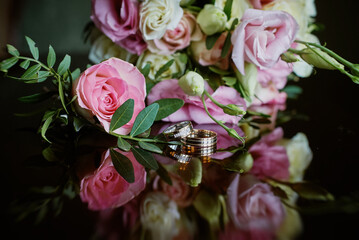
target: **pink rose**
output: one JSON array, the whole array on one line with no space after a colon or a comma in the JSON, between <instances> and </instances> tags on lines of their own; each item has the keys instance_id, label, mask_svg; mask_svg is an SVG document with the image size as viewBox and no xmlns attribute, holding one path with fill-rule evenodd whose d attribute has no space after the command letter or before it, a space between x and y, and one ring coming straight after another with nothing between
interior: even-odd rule
<instances>
[{"instance_id":1,"label":"pink rose","mask_svg":"<svg viewBox=\"0 0 359 240\"><path fill-rule=\"evenodd\" d=\"M144 101L146 93L145 79L138 69L131 64L122 60L115 58L110 58L108 60L89 68L75 81L73 89L78 97L77 99L79 106L83 109L78 109L89 121L93 121L93 116L96 116L98 120L108 133L112 116L119 106L124 103L127 99L131 98L135 100L134 114L129 123L114 131L119 134L128 134L131 130L136 115L146 106Z\"/></svg>"},{"instance_id":2,"label":"pink rose","mask_svg":"<svg viewBox=\"0 0 359 240\"><path fill-rule=\"evenodd\" d=\"M134 34L132 34L118 42L118 43L121 47L134 54L141 55L147 48L147 43L143 40L142 35L140 31L138 31Z\"/></svg>"},{"instance_id":3,"label":"pink rose","mask_svg":"<svg viewBox=\"0 0 359 240\"><path fill-rule=\"evenodd\" d=\"M168 175L170 175L172 182L172 186L166 183L158 178L155 179L154 184L154 189L163 191L169 198L176 202L179 207L186 207L191 205L195 196L196 190L198 189L190 187L187 183L184 182L180 176L176 174L171 173Z\"/></svg>"},{"instance_id":4,"label":"pink rose","mask_svg":"<svg viewBox=\"0 0 359 240\"><path fill-rule=\"evenodd\" d=\"M241 24L235 29L231 39L233 46L232 57L233 61L238 69L242 74L245 74L244 67L244 61L250 62L261 68L272 68L277 62L281 54L285 52L290 47L294 40L299 27L294 18L288 13L281 11L265 11L253 9L248 9L245 12L241 20Z\"/></svg>"},{"instance_id":5,"label":"pink rose","mask_svg":"<svg viewBox=\"0 0 359 240\"><path fill-rule=\"evenodd\" d=\"M192 42L191 45L191 50L194 58L200 65L204 66L208 66L213 65L219 68L224 70L228 69L229 63L229 57L230 51L228 51L228 53L223 59L221 56L222 49L227 35L227 33L225 32L221 34L221 35L217 40L214 46L209 50L207 50L206 45L206 37L205 37L200 41Z\"/></svg>"},{"instance_id":6,"label":"pink rose","mask_svg":"<svg viewBox=\"0 0 359 240\"><path fill-rule=\"evenodd\" d=\"M197 41L201 40L203 35L198 25L197 24L196 19L191 13L185 12L179 23L175 29L171 30L167 30L163 37L160 39L148 40L148 49L152 52L163 55L169 55L174 53L175 51L180 50L185 48L189 45L191 41Z\"/></svg>"},{"instance_id":7,"label":"pink rose","mask_svg":"<svg viewBox=\"0 0 359 240\"><path fill-rule=\"evenodd\" d=\"M287 82L287 78L290 73L291 73L293 69L292 64L286 62L280 59L273 67L266 69L260 69L259 67L258 71L257 78L262 87L267 87L272 84L278 89L280 89L284 88Z\"/></svg>"},{"instance_id":8,"label":"pink rose","mask_svg":"<svg viewBox=\"0 0 359 240\"><path fill-rule=\"evenodd\" d=\"M189 96L185 94L178 84L178 80L174 79L169 80L165 80L160 82L153 87L147 98L148 104L150 104L155 101L164 98L178 98L182 99L186 102L183 107L169 116L163 119L163 121L178 122L188 120L190 120L200 124L214 123L205 111L200 97L196 96ZM234 104L242 106L243 110L246 110L246 105L244 100L236 90L232 88L223 86L219 87L214 93L205 80L205 88L213 97L217 101L225 105L230 104ZM225 114L221 108L214 104L208 97L205 101L208 109L212 116L221 121L232 124L237 124L241 117L242 116L232 116Z\"/></svg>"},{"instance_id":9,"label":"pink rose","mask_svg":"<svg viewBox=\"0 0 359 240\"><path fill-rule=\"evenodd\" d=\"M289 161L287 153L285 147L281 146L275 145L277 142L283 138L283 128L277 128L269 134L263 137L257 142L250 147L249 152L252 156L254 161L253 166L250 172L260 178L271 177L277 179L285 180L289 178Z\"/></svg>"},{"instance_id":10,"label":"pink rose","mask_svg":"<svg viewBox=\"0 0 359 240\"><path fill-rule=\"evenodd\" d=\"M281 224L285 216L285 211L280 199L273 194L269 185L260 182L253 176L248 174L241 176L238 174L234 179L227 190L227 206L228 214L233 223L236 228L244 230L262 230L274 232Z\"/></svg>"},{"instance_id":11,"label":"pink rose","mask_svg":"<svg viewBox=\"0 0 359 240\"><path fill-rule=\"evenodd\" d=\"M266 87L262 87L259 84L255 90L255 96L256 96L253 100L252 105L257 105L255 106L262 105L286 104L287 95L285 92L281 92L277 89L275 85L271 84Z\"/></svg>"},{"instance_id":12,"label":"pink rose","mask_svg":"<svg viewBox=\"0 0 359 240\"><path fill-rule=\"evenodd\" d=\"M250 2L255 9L262 9L264 5L268 4L274 1L275 0L250 0Z\"/></svg>"},{"instance_id":13,"label":"pink rose","mask_svg":"<svg viewBox=\"0 0 359 240\"><path fill-rule=\"evenodd\" d=\"M250 110L251 110L269 115L270 115L269 121L270 119L271 123L265 124L260 124L259 127L261 132L268 131L272 131L275 129L276 125L277 115L279 110L283 112L286 108L287 107L283 104L266 104L264 105L251 105ZM257 117L253 117L254 119Z\"/></svg>"},{"instance_id":14,"label":"pink rose","mask_svg":"<svg viewBox=\"0 0 359 240\"><path fill-rule=\"evenodd\" d=\"M139 6L138 1L134 0L92 0L92 12L91 19L99 29L115 43L131 35L136 33L139 27L139 15L138 10Z\"/></svg>"},{"instance_id":15,"label":"pink rose","mask_svg":"<svg viewBox=\"0 0 359 240\"><path fill-rule=\"evenodd\" d=\"M239 146L241 143L241 141L232 137L228 135L227 131L217 124L200 124L198 125L194 125L195 130L196 129L202 129L209 130L213 131L217 133L217 149L222 148L226 149L232 146ZM223 160L221 159L227 158L233 155L233 153L229 152L218 152L212 155L211 154L211 158L218 159ZM239 136L245 137L243 131L237 126L239 125L232 125L226 124L227 126L236 130Z\"/></svg>"},{"instance_id":16,"label":"pink rose","mask_svg":"<svg viewBox=\"0 0 359 240\"><path fill-rule=\"evenodd\" d=\"M146 183L146 173L144 167L137 162L131 152L120 152L131 160L134 169L135 181L134 183L129 183L120 176L113 165L109 149L102 155L102 162L98 169L93 172L92 174L85 177L81 180L80 187L80 196L82 201L88 203L88 208L92 210L101 210L119 207L125 204L131 200L144 190Z\"/></svg>"}]
</instances>

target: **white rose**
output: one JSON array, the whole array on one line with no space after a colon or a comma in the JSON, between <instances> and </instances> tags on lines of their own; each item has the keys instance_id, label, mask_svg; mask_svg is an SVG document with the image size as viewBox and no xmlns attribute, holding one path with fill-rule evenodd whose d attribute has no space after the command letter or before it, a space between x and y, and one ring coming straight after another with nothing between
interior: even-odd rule
<instances>
[{"instance_id":1,"label":"white rose","mask_svg":"<svg viewBox=\"0 0 359 240\"><path fill-rule=\"evenodd\" d=\"M148 229L151 233L152 239L156 239L163 240L170 239L179 233L179 224L180 214L177 207L176 203L169 198L168 196L161 192L149 192L145 197L141 206L140 211L141 212L140 217L141 222L144 228Z\"/></svg>"},{"instance_id":2,"label":"white rose","mask_svg":"<svg viewBox=\"0 0 359 240\"><path fill-rule=\"evenodd\" d=\"M197 22L202 30L206 35L212 35L218 32L221 32L225 30L226 25L227 21L227 17L223 10L211 4L206 4L202 10L199 13L197 17Z\"/></svg>"},{"instance_id":3,"label":"white rose","mask_svg":"<svg viewBox=\"0 0 359 240\"><path fill-rule=\"evenodd\" d=\"M309 145L307 137L304 133L297 133L292 139L288 140L283 140L279 145L285 145L288 156L290 164L289 170L290 174L290 181L300 181L303 179L304 173L306 169L309 165L312 159L313 155Z\"/></svg>"},{"instance_id":4,"label":"white rose","mask_svg":"<svg viewBox=\"0 0 359 240\"><path fill-rule=\"evenodd\" d=\"M313 4L310 4L311 0L278 0L273 2L266 5L265 4L264 10L283 11L285 11L292 15L295 19L299 25L300 28L298 33L297 34L297 38L302 39L305 35L305 34L309 33L310 28L309 30L308 25L314 20L310 17L313 13Z\"/></svg>"},{"instance_id":5,"label":"white rose","mask_svg":"<svg viewBox=\"0 0 359 240\"><path fill-rule=\"evenodd\" d=\"M236 17L240 21L244 13L247 9L251 8L251 4L246 0L233 0L232 4L231 15L231 16L226 25L227 28L230 28L233 21ZM223 11L226 1L228 0L215 0L215 6L221 8Z\"/></svg>"},{"instance_id":6,"label":"white rose","mask_svg":"<svg viewBox=\"0 0 359 240\"><path fill-rule=\"evenodd\" d=\"M180 6L180 0L146 0L141 4L140 17L140 29L142 33L145 40L160 39L165 33L167 29L171 30L175 29L181 19L183 14L183 10Z\"/></svg>"},{"instance_id":7,"label":"white rose","mask_svg":"<svg viewBox=\"0 0 359 240\"><path fill-rule=\"evenodd\" d=\"M95 39L90 49L89 56L89 60L95 64L97 64L103 61L112 57L120 58L121 59L128 62L133 63L136 61L137 57L136 55L130 53L124 49L112 42L109 38L104 35L101 35Z\"/></svg>"},{"instance_id":8,"label":"white rose","mask_svg":"<svg viewBox=\"0 0 359 240\"><path fill-rule=\"evenodd\" d=\"M153 80L155 79L155 76L158 70L165 64L169 61L173 59L175 60L168 70L164 72L161 76L163 80L167 79L171 79L173 74L176 74L181 75L184 73L186 64L181 59L181 54L177 53L172 55L161 55L153 53L149 52L151 51L145 51L140 57L137 62L136 66L140 69L141 69L146 66L147 63L150 63L150 69L148 77Z\"/></svg>"}]
</instances>

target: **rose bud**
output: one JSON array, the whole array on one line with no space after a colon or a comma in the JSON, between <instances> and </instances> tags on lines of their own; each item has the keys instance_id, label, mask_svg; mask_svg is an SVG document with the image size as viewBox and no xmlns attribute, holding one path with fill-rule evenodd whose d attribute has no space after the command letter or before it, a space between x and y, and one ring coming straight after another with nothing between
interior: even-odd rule
<instances>
[{"instance_id":1,"label":"rose bud","mask_svg":"<svg viewBox=\"0 0 359 240\"><path fill-rule=\"evenodd\" d=\"M315 67L324 69L333 70L338 69L336 68L344 69L344 66L338 62L333 58L326 53L322 51L319 49L313 49L307 48L301 51L303 52L300 55L303 60L312 65Z\"/></svg>"},{"instance_id":2,"label":"rose bud","mask_svg":"<svg viewBox=\"0 0 359 240\"><path fill-rule=\"evenodd\" d=\"M227 17L225 13L219 8L211 4L206 4L202 10L199 13L197 17L197 22L202 30L206 35L212 35L218 32L221 32L225 30L226 23L227 21Z\"/></svg>"},{"instance_id":3,"label":"rose bud","mask_svg":"<svg viewBox=\"0 0 359 240\"><path fill-rule=\"evenodd\" d=\"M204 81L203 77L199 74L193 71L189 71L179 79L178 83L179 85L186 94L192 96L201 96L204 90Z\"/></svg>"}]
</instances>

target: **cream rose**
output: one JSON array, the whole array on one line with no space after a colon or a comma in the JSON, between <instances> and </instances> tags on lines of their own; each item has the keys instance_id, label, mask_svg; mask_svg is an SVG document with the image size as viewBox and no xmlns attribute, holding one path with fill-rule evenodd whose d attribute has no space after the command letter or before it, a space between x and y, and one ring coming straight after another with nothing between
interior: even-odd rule
<instances>
[{"instance_id":1,"label":"cream rose","mask_svg":"<svg viewBox=\"0 0 359 240\"><path fill-rule=\"evenodd\" d=\"M177 207L176 203L168 197L168 196L161 192L149 192L145 197L141 205L140 212L141 212L140 217L141 222L144 228L148 229L151 233L153 239L157 239L162 240L171 239L178 234L179 230L179 226L178 221L180 218L180 214Z\"/></svg>"},{"instance_id":2,"label":"cream rose","mask_svg":"<svg viewBox=\"0 0 359 240\"><path fill-rule=\"evenodd\" d=\"M127 62L133 63L136 61L137 57L136 55L132 54L114 43L107 37L105 35L101 35L97 38L96 38L92 45L90 49L89 56L90 61L91 61L96 64L100 63L104 60L114 57L119 58Z\"/></svg>"},{"instance_id":3,"label":"cream rose","mask_svg":"<svg viewBox=\"0 0 359 240\"><path fill-rule=\"evenodd\" d=\"M139 69L141 69L146 66L147 63L151 64L150 65L150 71L148 76L150 79L154 79L157 72L161 67L169 61L173 59L175 60L168 70L164 72L161 76L162 79L171 79L173 74L176 74L181 75L184 73L185 69L185 64L186 63L181 60L181 54L177 53L178 54L168 55L161 55L153 53L146 51L145 53L141 55L136 64Z\"/></svg>"},{"instance_id":4,"label":"cream rose","mask_svg":"<svg viewBox=\"0 0 359 240\"><path fill-rule=\"evenodd\" d=\"M147 40L159 39L165 34L166 30L171 30L175 29L181 19L183 14L183 10L180 6L180 0L146 0L141 4L140 17L140 30L142 33L144 39Z\"/></svg>"}]
</instances>

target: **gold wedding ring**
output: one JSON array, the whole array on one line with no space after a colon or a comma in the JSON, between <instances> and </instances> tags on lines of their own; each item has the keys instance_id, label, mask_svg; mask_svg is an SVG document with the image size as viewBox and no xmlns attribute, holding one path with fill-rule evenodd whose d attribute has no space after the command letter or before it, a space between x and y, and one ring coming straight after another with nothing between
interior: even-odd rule
<instances>
[{"instance_id":1,"label":"gold wedding ring","mask_svg":"<svg viewBox=\"0 0 359 240\"><path fill-rule=\"evenodd\" d=\"M217 141L217 134L214 132L209 130L195 129L191 132L191 133L181 139L181 143L182 141L185 145L189 145L203 148L210 147L216 145Z\"/></svg>"},{"instance_id":2,"label":"gold wedding ring","mask_svg":"<svg viewBox=\"0 0 359 240\"><path fill-rule=\"evenodd\" d=\"M179 140L184 137L185 137L193 132L193 127L191 122L189 121L184 121L177 124L171 126L167 128L163 131L164 136L165 136L167 141L178 140Z\"/></svg>"}]
</instances>

